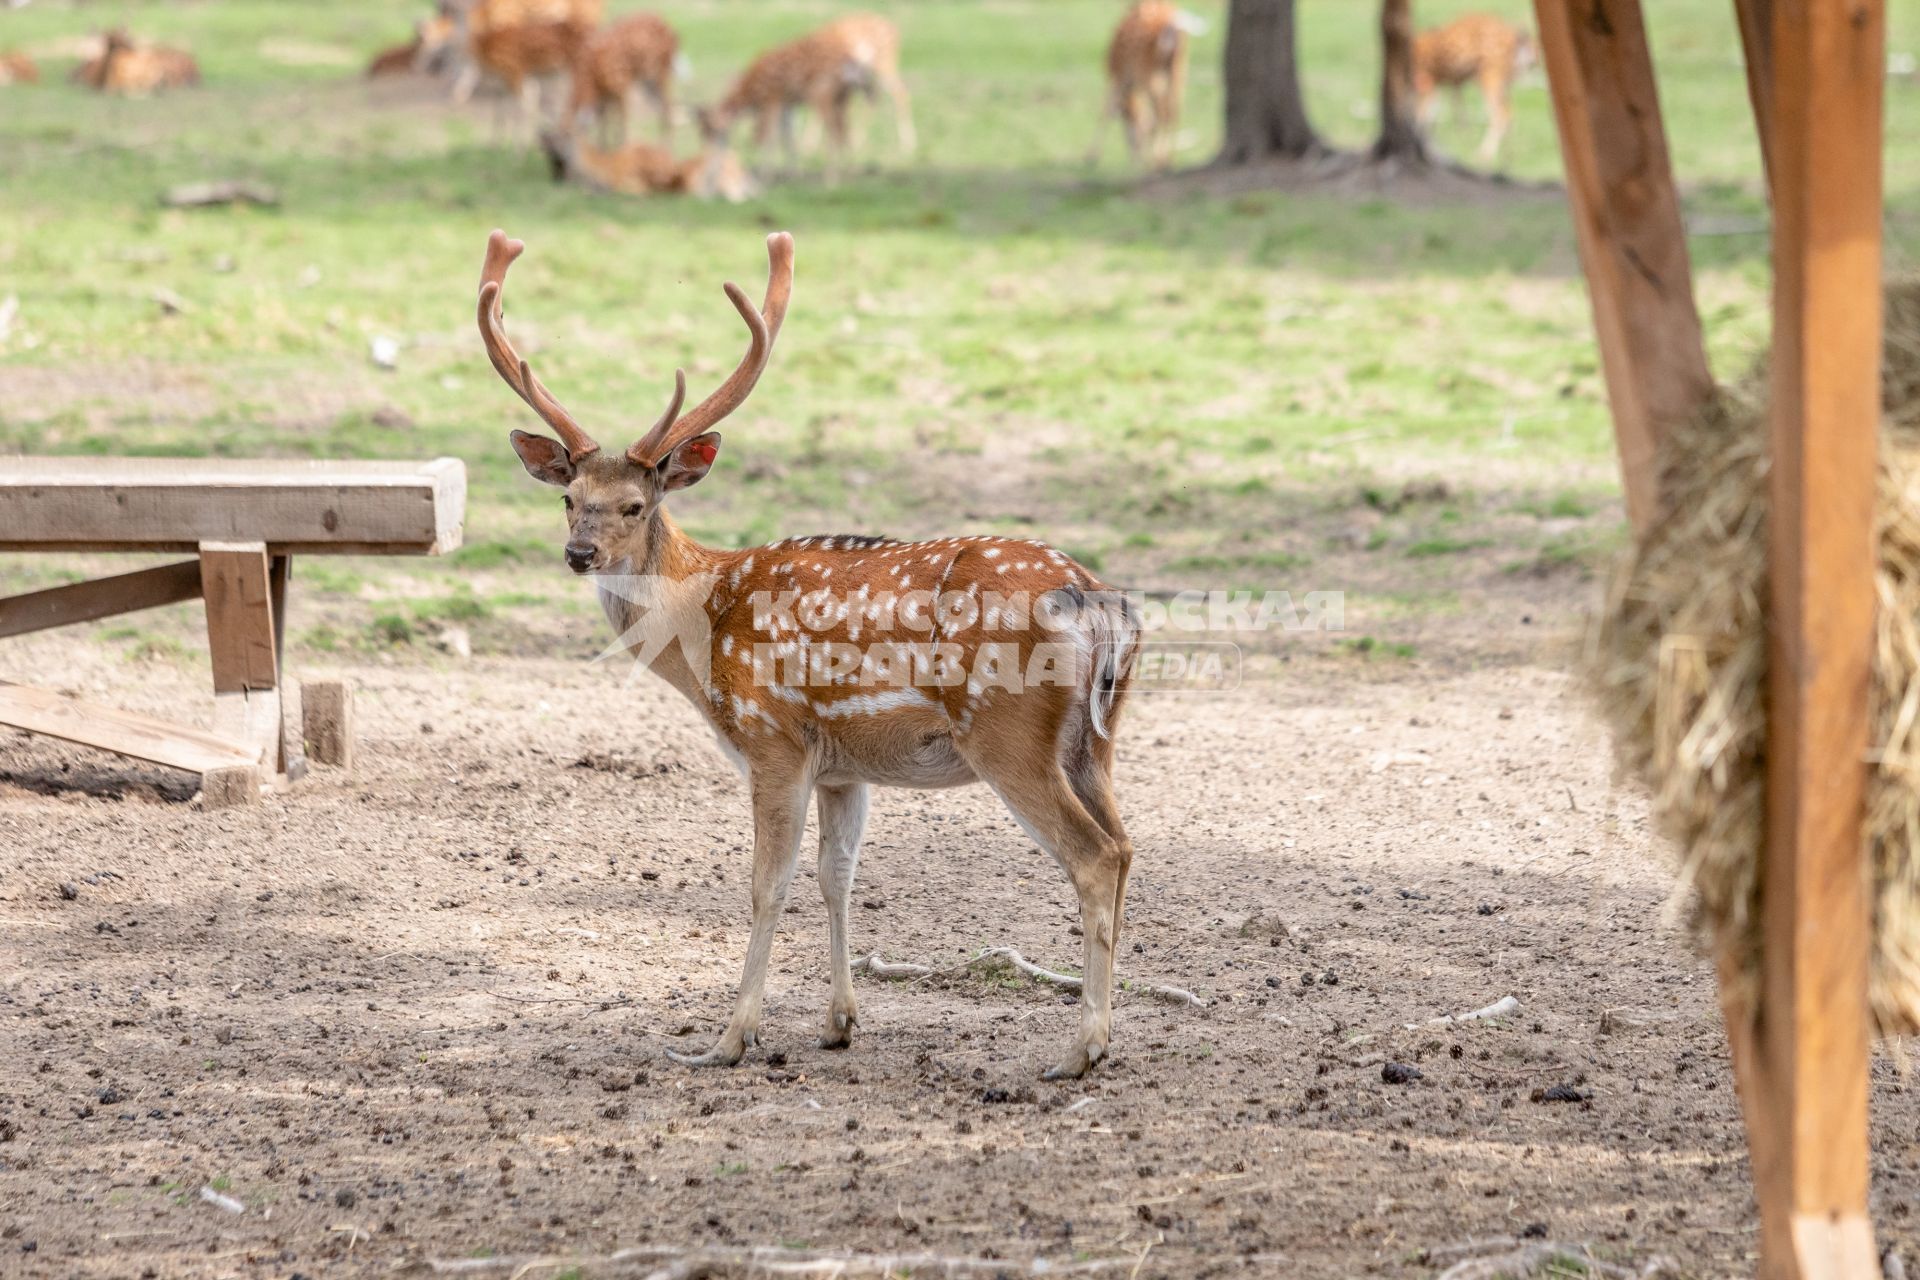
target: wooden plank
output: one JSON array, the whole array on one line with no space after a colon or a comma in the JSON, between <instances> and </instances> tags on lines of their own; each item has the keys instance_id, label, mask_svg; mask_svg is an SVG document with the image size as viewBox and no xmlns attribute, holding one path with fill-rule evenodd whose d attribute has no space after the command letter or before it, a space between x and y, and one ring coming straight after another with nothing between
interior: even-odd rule
<instances>
[{"instance_id":1,"label":"wooden plank","mask_svg":"<svg viewBox=\"0 0 1920 1280\"><path fill-rule=\"evenodd\" d=\"M248 749L215 735L139 714L68 698L52 691L0 681L0 723L175 768L204 773L214 769L252 764L254 757Z\"/></svg>"},{"instance_id":2,"label":"wooden plank","mask_svg":"<svg viewBox=\"0 0 1920 1280\"><path fill-rule=\"evenodd\" d=\"M177 459L15 458L0 460L0 549L191 550L204 541L262 541L278 549L331 553L440 554L460 546L465 502L465 466L450 457L423 463Z\"/></svg>"},{"instance_id":3,"label":"wooden plank","mask_svg":"<svg viewBox=\"0 0 1920 1280\"><path fill-rule=\"evenodd\" d=\"M200 563L215 694L275 689L279 684L269 560L265 545L255 542L202 543Z\"/></svg>"},{"instance_id":4,"label":"wooden plank","mask_svg":"<svg viewBox=\"0 0 1920 1280\"><path fill-rule=\"evenodd\" d=\"M1878 1276L1868 1196L1870 886L1861 840L1875 602L1875 484L1881 350L1882 108L1885 20L1882 0L1782 0L1773 6L1774 320L1771 397L1768 809L1761 920L1766 939L1756 1046L1765 1098L1754 1173L1763 1217L1763 1275L1793 1280Z\"/></svg>"},{"instance_id":5,"label":"wooden plank","mask_svg":"<svg viewBox=\"0 0 1920 1280\"><path fill-rule=\"evenodd\" d=\"M185 561L0 599L0 638L138 611L200 597L200 562Z\"/></svg>"},{"instance_id":6,"label":"wooden plank","mask_svg":"<svg viewBox=\"0 0 1920 1280\"><path fill-rule=\"evenodd\" d=\"M1770 184L1772 168L1773 107L1772 0L1734 0L1742 44L1749 95L1761 154L1764 180Z\"/></svg>"},{"instance_id":7,"label":"wooden plank","mask_svg":"<svg viewBox=\"0 0 1920 1280\"><path fill-rule=\"evenodd\" d=\"M1541 47L1562 144L1570 205L1589 288L1630 519L1643 530L1658 511L1657 447L1665 426L1691 415L1713 390L1693 294L1691 271L1639 0L1535 0Z\"/></svg>"}]
</instances>

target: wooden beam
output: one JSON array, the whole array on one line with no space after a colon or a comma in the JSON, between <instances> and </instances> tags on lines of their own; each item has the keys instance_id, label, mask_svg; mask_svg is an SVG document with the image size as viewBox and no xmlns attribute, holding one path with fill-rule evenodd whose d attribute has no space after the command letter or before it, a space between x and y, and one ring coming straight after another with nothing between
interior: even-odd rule
<instances>
[{"instance_id":1,"label":"wooden beam","mask_svg":"<svg viewBox=\"0 0 1920 1280\"><path fill-rule=\"evenodd\" d=\"M465 470L456 458L427 462L28 457L7 459L0 471L0 550L194 550L201 541L258 540L280 549L330 553L441 554L460 546L464 518Z\"/></svg>"},{"instance_id":2,"label":"wooden beam","mask_svg":"<svg viewBox=\"0 0 1920 1280\"><path fill-rule=\"evenodd\" d=\"M1713 391L1693 293L1689 260L1639 0L1535 0L1541 47L1562 144L1569 200L1589 289L1622 470L1628 513L1636 529L1645 529L1658 512L1657 447L1667 425L1690 416Z\"/></svg>"},{"instance_id":3,"label":"wooden beam","mask_svg":"<svg viewBox=\"0 0 1920 1280\"><path fill-rule=\"evenodd\" d=\"M1779 0L1773 5L1774 331L1771 376L1769 719L1766 841L1761 916L1765 937L1754 1085L1766 1091L1753 1150L1763 1225L1763 1275L1781 1280L1850 1280L1879 1275L1868 1208L1870 885L1862 838L1875 606L1875 493L1882 307L1882 106L1885 32L1883 0Z\"/></svg>"},{"instance_id":4,"label":"wooden beam","mask_svg":"<svg viewBox=\"0 0 1920 1280\"><path fill-rule=\"evenodd\" d=\"M1773 127L1773 0L1734 0L1742 44L1749 93L1763 166L1763 180L1770 188L1772 168Z\"/></svg>"},{"instance_id":5,"label":"wooden beam","mask_svg":"<svg viewBox=\"0 0 1920 1280\"><path fill-rule=\"evenodd\" d=\"M251 765L255 759L251 750L219 736L143 715L68 698L52 691L18 684L0 683L0 723L160 764L203 774L216 769Z\"/></svg>"},{"instance_id":6,"label":"wooden beam","mask_svg":"<svg viewBox=\"0 0 1920 1280\"><path fill-rule=\"evenodd\" d=\"M197 598L201 591L200 564L196 561L185 561L57 587L0 599L0 638L89 621Z\"/></svg>"}]
</instances>

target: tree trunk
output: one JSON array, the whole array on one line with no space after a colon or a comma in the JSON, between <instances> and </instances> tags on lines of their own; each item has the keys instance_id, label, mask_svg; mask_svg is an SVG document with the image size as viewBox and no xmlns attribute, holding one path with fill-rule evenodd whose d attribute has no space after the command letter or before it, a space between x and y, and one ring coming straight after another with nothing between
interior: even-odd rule
<instances>
[{"instance_id":1,"label":"tree trunk","mask_svg":"<svg viewBox=\"0 0 1920 1280\"><path fill-rule=\"evenodd\" d=\"M1375 160L1393 159L1426 164L1429 156L1418 118L1418 105L1414 85L1413 51L1414 25L1410 0L1383 0L1381 16L1382 53L1381 110L1380 132L1371 153Z\"/></svg>"},{"instance_id":2,"label":"tree trunk","mask_svg":"<svg viewBox=\"0 0 1920 1280\"><path fill-rule=\"evenodd\" d=\"M1297 70L1295 46L1295 0L1231 0L1224 64L1225 82L1225 138L1216 165L1238 165L1271 158L1298 158L1322 153L1325 148L1307 116Z\"/></svg>"}]
</instances>

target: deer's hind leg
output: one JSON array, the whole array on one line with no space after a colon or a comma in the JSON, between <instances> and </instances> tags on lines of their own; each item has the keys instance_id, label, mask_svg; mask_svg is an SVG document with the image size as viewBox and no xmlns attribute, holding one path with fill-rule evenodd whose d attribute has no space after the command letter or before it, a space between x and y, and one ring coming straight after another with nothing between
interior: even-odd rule
<instances>
[{"instance_id":1,"label":"deer's hind leg","mask_svg":"<svg viewBox=\"0 0 1920 1280\"><path fill-rule=\"evenodd\" d=\"M848 1047L856 1021L856 1001L852 985L848 932L849 906L868 807L868 786L858 784L844 787L820 787L816 789L819 830L818 877L828 913L832 994L825 1032L820 1042L822 1048L836 1049Z\"/></svg>"},{"instance_id":2,"label":"deer's hind leg","mask_svg":"<svg viewBox=\"0 0 1920 1280\"><path fill-rule=\"evenodd\" d=\"M1041 763L1024 755L980 750L978 745L1004 737L987 726L995 708L987 707L976 717L974 733L956 745L978 776L991 786L1037 843L1063 867L1079 898L1084 945L1080 1028L1062 1059L1044 1074L1049 1080L1079 1077L1106 1054L1110 1040L1116 907L1122 902L1128 857L1120 840L1114 839L1081 800L1058 757Z\"/></svg>"},{"instance_id":3,"label":"deer's hind leg","mask_svg":"<svg viewBox=\"0 0 1920 1280\"><path fill-rule=\"evenodd\" d=\"M1483 164L1492 164L1498 158L1511 122L1510 91L1510 73L1500 65L1483 66L1478 76L1478 85L1485 104L1487 119L1487 128L1479 148L1479 158Z\"/></svg>"},{"instance_id":4,"label":"deer's hind leg","mask_svg":"<svg viewBox=\"0 0 1920 1280\"><path fill-rule=\"evenodd\" d=\"M774 932L795 867L804 823L807 788L794 770L775 770L776 776L767 776L757 769L751 783L755 830L752 894L752 929L734 1012L727 1027L714 1047L701 1055L684 1055L668 1051L673 1060L692 1066L730 1066L738 1063L748 1046L757 1043L765 985Z\"/></svg>"},{"instance_id":5,"label":"deer's hind leg","mask_svg":"<svg viewBox=\"0 0 1920 1280\"><path fill-rule=\"evenodd\" d=\"M1125 898L1134 848L1121 821L1112 788L1114 746L1112 738L1094 734L1088 729L1077 750L1069 756L1066 767L1068 779L1076 797L1118 848L1119 870L1113 896L1112 917L1113 948L1117 951L1123 927ZM1118 712L1117 702L1109 713L1107 722L1110 734Z\"/></svg>"}]
</instances>

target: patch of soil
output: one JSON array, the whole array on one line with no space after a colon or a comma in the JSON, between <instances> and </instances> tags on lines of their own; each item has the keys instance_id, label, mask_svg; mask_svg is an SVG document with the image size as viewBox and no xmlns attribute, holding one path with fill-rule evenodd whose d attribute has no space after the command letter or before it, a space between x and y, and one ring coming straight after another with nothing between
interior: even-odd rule
<instances>
[{"instance_id":1,"label":"patch of soil","mask_svg":"<svg viewBox=\"0 0 1920 1280\"><path fill-rule=\"evenodd\" d=\"M377 662L350 669L362 722L356 771L317 769L290 793L215 814L98 785L144 771L41 739L0 735L0 1275L23 1277L425 1275L428 1259L588 1258L632 1246L781 1245L1049 1259L1114 1258L1143 1277L1431 1275L1426 1255L1471 1237L1546 1235L1625 1261L1666 1253L1698 1276L1750 1275L1755 1236L1748 1175L1710 971L1661 912L1672 882L1637 795L1612 788L1604 740L1563 675L1524 664L1363 683L1293 679L1218 695L1140 697L1121 735L1118 790L1137 848L1121 956L1122 976L1172 983L1207 997L1203 1010L1121 995L1111 1058L1083 1082L1040 1083L1076 1021L1069 996L1001 972L897 983L857 976L861 1022L848 1051L815 1048L828 994L824 911L805 855L775 952L762 1044L737 1069L694 1071L667 1062L664 1048L701 1046L725 1022L746 934L750 838L744 787L687 705L605 664L482 658L449 670ZM990 793L876 791L855 901L854 950L951 970L986 945L1009 944L1050 969L1078 964L1072 892ZM1919 1106L1887 1052L1875 1062L1876 1192L1882 1241L1912 1250ZM123 661L31 636L10 653L103 697L129 676ZM118 700L188 718L205 713L200 673L153 665ZM1522 1012L1503 1021L1432 1025L1510 993Z\"/></svg>"},{"instance_id":2,"label":"patch of soil","mask_svg":"<svg viewBox=\"0 0 1920 1280\"><path fill-rule=\"evenodd\" d=\"M1396 160L1376 160L1363 153L1334 151L1302 159L1279 158L1240 165L1199 167L1146 179L1139 187L1142 194L1153 198L1228 197L1267 191L1325 194L1371 200L1382 199L1417 207L1434 204L1480 205L1564 199L1564 189L1559 183L1524 181L1499 173L1479 171L1447 161L1408 163Z\"/></svg>"}]
</instances>

